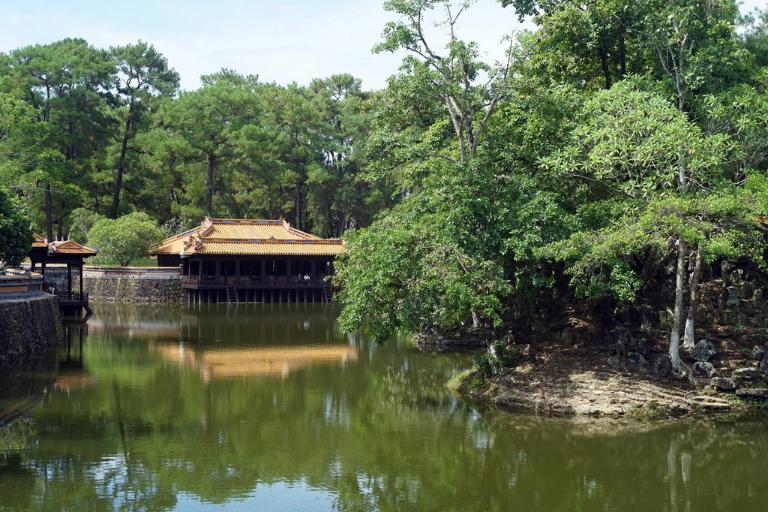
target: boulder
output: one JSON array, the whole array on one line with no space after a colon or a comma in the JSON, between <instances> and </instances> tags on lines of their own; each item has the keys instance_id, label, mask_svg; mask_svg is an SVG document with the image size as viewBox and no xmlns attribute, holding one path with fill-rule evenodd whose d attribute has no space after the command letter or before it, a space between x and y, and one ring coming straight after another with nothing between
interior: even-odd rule
<instances>
[{"instance_id":1,"label":"boulder","mask_svg":"<svg viewBox=\"0 0 768 512\"><path fill-rule=\"evenodd\" d=\"M763 354L763 356L758 368L760 373L768 376L768 344L766 344Z\"/></svg>"},{"instance_id":2,"label":"boulder","mask_svg":"<svg viewBox=\"0 0 768 512\"><path fill-rule=\"evenodd\" d=\"M710 380L710 384L716 389L721 392L731 392L735 391L736 387L736 383L733 379L724 377L715 377Z\"/></svg>"},{"instance_id":3,"label":"boulder","mask_svg":"<svg viewBox=\"0 0 768 512\"><path fill-rule=\"evenodd\" d=\"M741 388L736 391L736 396L743 399L760 401L764 401L768 400L768 389L764 388Z\"/></svg>"},{"instance_id":4,"label":"boulder","mask_svg":"<svg viewBox=\"0 0 768 512\"><path fill-rule=\"evenodd\" d=\"M759 345L755 345L752 350L752 358L756 361L762 361L764 357L765 353L765 349Z\"/></svg>"},{"instance_id":5,"label":"boulder","mask_svg":"<svg viewBox=\"0 0 768 512\"><path fill-rule=\"evenodd\" d=\"M697 361L693 366L693 376L698 377L713 378L719 375L713 364L709 362L705 362Z\"/></svg>"},{"instance_id":6,"label":"boulder","mask_svg":"<svg viewBox=\"0 0 768 512\"><path fill-rule=\"evenodd\" d=\"M738 381L742 381L749 382L754 381L760 378L759 372L757 368L751 367L744 368L739 368L733 371L733 378Z\"/></svg>"},{"instance_id":7,"label":"boulder","mask_svg":"<svg viewBox=\"0 0 768 512\"><path fill-rule=\"evenodd\" d=\"M668 354L664 353L659 355L653 362L652 373L655 376L659 378L667 378L673 375L673 366L670 358Z\"/></svg>"},{"instance_id":8,"label":"boulder","mask_svg":"<svg viewBox=\"0 0 768 512\"><path fill-rule=\"evenodd\" d=\"M694 361L705 362L709 361L716 353L711 343L705 340L700 340L695 346L691 352L691 357Z\"/></svg>"}]
</instances>

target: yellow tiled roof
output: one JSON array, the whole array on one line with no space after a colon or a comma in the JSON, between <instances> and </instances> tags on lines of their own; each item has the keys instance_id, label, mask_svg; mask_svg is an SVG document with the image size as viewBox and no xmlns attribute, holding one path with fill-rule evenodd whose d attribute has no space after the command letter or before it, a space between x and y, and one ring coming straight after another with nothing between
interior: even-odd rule
<instances>
[{"instance_id":1,"label":"yellow tiled roof","mask_svg":"<svg viewBox=\"0 0 768 512\"><path fill-rule=\"evenodd\" d=\"M69 240L65 241L60 241L49 243L49 253L62 254L74 254L86 256L91 256L97 254L96 250L72 241Z\"/></svg>"},{"instance_id":2,"label":"yellow tiled roof","mask_svg":"<svg viewBox=\"0 0 768 512\"><path fill-rule=\"evenodd\" d=\"M44 248L48 246L48 244L45 238L40 235L36 234L34 234L34 239L32 245L33 248Z\"/></svg>"},{"instance_id":3,"label":"yellow tiled roof","mask_svg":"<svg viewBox=\"0 0 768 512\"><path fill-rule=\"evenodd\" d=\"M206 219L201 225L188 231L167 239L153 250L152 254L174 254L189 256L196 254L219 255L308 256L336 256L344 250L343 242L338 239L323 239L311 234L293 228L284 220L216 219Z\"/></svg>"},{"instance_id":4,"label":"yellow tiled roof","mask_svg":"<svg viewBox=\"0 0 768 512\"><path fill-rule=\"evenodd\" d=\"M81 255L87 257L97 254L96 250L70 240L65 240L50 242L40 235L34 233L34 238L32 246L34 248L43 248L48 247L48 254L72 254Z\"/></svg>"}]
</instances>

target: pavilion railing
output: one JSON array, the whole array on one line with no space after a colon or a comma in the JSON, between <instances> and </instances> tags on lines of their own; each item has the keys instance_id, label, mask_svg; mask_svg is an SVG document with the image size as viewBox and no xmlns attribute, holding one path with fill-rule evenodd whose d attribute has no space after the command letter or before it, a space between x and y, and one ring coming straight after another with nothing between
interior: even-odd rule
<instances>
[{"instance_id":1,"label":"pavilion railing","mask_svg":"<svg viewBox=\"0 0 768 512\"><path fill-rule=\"evenodd\" d=\"M81 302L88 303L88 294L84 292L64 291L54 290L54 294L58 297L60 302Z\"/></svg>"},{"instance_id":2,"label":"pavilion railing","mask_svg":"<svg viewBox=\"0 0 768 512\"><path fill-rule=\"evenodd\" d=\"M317 277L310 277L308 280L298 276L266 276L262 277L256 276L182 276L182 286L233 286L284 287L288 286L293 287L322 287L328 284L325 276Z\"/></svg>"}]
</instances>

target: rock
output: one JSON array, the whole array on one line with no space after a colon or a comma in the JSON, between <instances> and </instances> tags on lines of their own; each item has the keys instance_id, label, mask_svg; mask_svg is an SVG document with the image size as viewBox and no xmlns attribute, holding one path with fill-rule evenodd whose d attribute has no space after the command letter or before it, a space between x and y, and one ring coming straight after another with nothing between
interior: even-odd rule
<instances>
[{"instance_id":1,"label":"rock","mask_svg":"<svg viewBox=\"0 0 768 512\"><path fill-rule=\"evenodd\" d=\"M576 414L574 407L568 404L564 403L557 402L550 405L550 414L557 416L571 416Z\"/></svg>"},{"instance_id":2,"label":"rock","mask_svg":"<svg viewBox=\"0 0 768 512\"><path fill-rule=\"evenodd\" d=\"M665 353L658 356L654 361L652 371L653 375L659 378L666 378L670 377L673 373L673 368L671 360L668 354Z\"/></svg>"},{"instance_id":3,"label":"rock","mask_svg":"<svg viewBox=\"0 0 768 512\"><path fill-rule=\"evenodd\" d=\"M690 407L686 404L680 403L676 403L669 406L669 411L672 415L679 416L684 415L690 412Z\"/></svg>"},{"instance_id":4,"label":"rock","mask_svg":"<svg viewBox=\"0 0 768 512\"><path fill-rule=\"evenodd\" d=\"M759 365L759 372L764 375L768 375L768 342L765 346L762 359Z\"/></svg>"},{"instance_id":5,"label":"rock","mask_svg":"<svg viewBox=\"0 0 768 512\"><path fill-rule=\"evenodd\" d=\"M514 376L508 372L506 373L500 377L499 382L500 385L507 388L514 387L516 383Z\"/></svg>"},{"instance_id":6,"label":"rock","mask_svg":"<svg viewBox=\"0 0 768 512\"><path fill-rule=\"evenodd\" d=\"M759 379L759 373L757 368L751 367L747 367L745 368L739 368L733 371L733 376L737 381L753 381Z\"/></svg>"},{"instance_id":7,"label":"rock","mask_svg":"<svg viewBox=\"0 0 768 512\"><path fill-rule=\"evenodd\" d=\"M716 389L721 392L731 392L735 391L736 387L736 383L733 379L724 377L715 377L710 380L710 384Z\"/></svg>"},{"instance_id":8,"label":"rock","mask_svg":"<svg viewBox=\"0 0 768 512\"><path fill-rule=\"evenodd\" d=\"M638 353L631 357L630 358L630 364L631 368L639 373L643 374L648 373L649 365L647 360L642 354Z\"/></svg>"},{"instance_id":9,"label":"rock","mask_svg":"<svg viewBox=\"0 0 768 512\"><path fill-rule=\"evenodd\" d=\"M736 396L743 399L760 401L764 401L768 400L768 389L764 388L741 388L736 391Z\"/></svg>"},{"instance_id":10,"label":"rock","mask_svg":"<svg viewBox=\"0 0 768 512\"><path fill-rule=\"evenodd\" d=\"M690 403L706 411L715 412L725 412L731 410L732 406L728 401L712 396L701 395L699 396L695 396L690 399Z\"/></svg>"},{"instance_id":11,"label":"rock","mask_svg":"<svg viewBox=\"0 0 768 512\"><path fill-rule=\"evenodd\" d=\"M697 361L693 366L693 373L694 377L705 377L710 379L719 375L713 364L709 362L705 362Z\"/></svg>"},{"instance_id":12,"label":"rock","mask_svg":"<svg viewBox=\"0 0 768 512\"><path fill-rule=\"evenodd\" d=\"M716 352L711 344L705 340L700 340L695 346L691 353L692 359L696 361L705 362L709 361L716 353Z\"/></svg>"},{"instance_id":13,"label":"rock","mask_svg":"<svg viewBox=\"0 0 768 512\"><path fill-rule=\"evenodd\" d=\"M508 391L503 393L502 393L495 397L494 402L497 407L513 410L520 410L530 408L531 405L526 396L512 391Z\"/></svg>"},{"instance_id":14,"label":"rock","mask_svg":"<svg viewBox=\"0 0 768 512\"><path fill-rule=\"evenodd\" d=\"M762 361L763 358L765 354L765 350L762 346L757 345L753 347L752 352L752 358L757 361Z\"/></svg>"},{"instance_id":15,"label":"rock","mask_svg":"<svg viewBox=\"0 0 768 512\"><path fill-rule=\"evenodd\" d=\"M736 345L734 341L729 339L725 339L720 341L720 350L723 352L732 352L736 350Z\"/></svg>"}]
</instances>

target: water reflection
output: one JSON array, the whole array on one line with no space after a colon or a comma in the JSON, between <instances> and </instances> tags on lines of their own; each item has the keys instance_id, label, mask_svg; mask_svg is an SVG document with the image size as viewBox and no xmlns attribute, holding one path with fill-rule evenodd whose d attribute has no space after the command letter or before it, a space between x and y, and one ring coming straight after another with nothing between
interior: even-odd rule
<instances>
[{"instance_id":1,"label":"water reflection","mask_svg":"<svg viewBox=\"0 0 768 512\"><path fill-rule=\"evenodd\" d=\"M277 346L248 349L244 348L234 348L219 350L191 347L182 342L177 344L161 343L150 344L151 349L159 353L167 361L194 368L207 381L211 379L258 376L287 378L292 372L314 365L335 363L344 365L350 361L355 361L358 355L356 347L344 345L308 345L285 347Z\"/></svg>"},{"instance_id":2,"label":"water reflection","mask_svg":"<svg viewBox=\"0 0 768 512\"><path fill-rule=\"evenodd\" d=\"M479 411L443 386L452 373L468 364L467 357L427 356L396 340L379 347L338 332L333 311L315 307L224 307L201 310L124 307L98 308L81 345L76 334L55 358L0 381L0 414L15 419L0 431L0 510L405 510L508 511L594 510L609 511L761 510L768 496L762 477L768 469L768 435L763 421L710 424L702 422L631 431Z\"/></svg>"}]
</instances>

